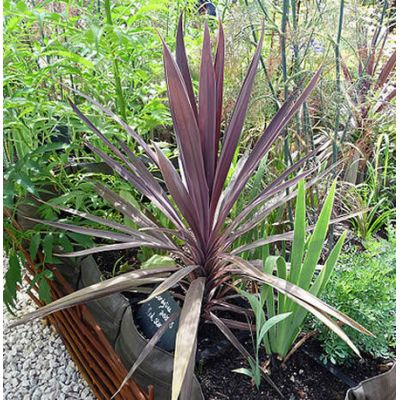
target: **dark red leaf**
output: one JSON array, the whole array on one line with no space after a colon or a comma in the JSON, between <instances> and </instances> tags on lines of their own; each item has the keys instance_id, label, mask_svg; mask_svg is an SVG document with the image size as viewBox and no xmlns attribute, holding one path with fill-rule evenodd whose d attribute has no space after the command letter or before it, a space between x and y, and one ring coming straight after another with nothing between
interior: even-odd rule
<instances>
[{"instance_id":1,"label":"dark red leaf","mask_svg":"<svg viewBox=\"0 0 400 400\"><path fill-rule=\"evenodd\" d=\"M212 57L210 37L207 23L205 23L202 54L200 71L199 90L199 126L205 170L209 190L211 193L214 178L215 164L217 154L215 144L217 140L216 135L216 83Z\"/></svg>"},{"instance_id":2,"label":"dark red leaf","mask_svg":"<svg viewBox=\"0 0 400 400\"><path fill-rule=\"evenodd\" d=\"M211 200L211 216L213 216L218 203L219 198L223 189L226 178L237 146L243 126L246 114L251 92L257 70L258 63L260 56L262 47L264 32L264 28L263 26L257 49L248 70L234 109L229 125L225 133L221 154L217 164L216 176L215 176Z\"/></svg>"},{"instance_id":3,"label":"dark red leaf","mask_svg":"<svg viewBox=\"0 0 400 400\"><path fill-rule=\"evenodd\" d=\"M201 147L200 135L196 119L192 109L181 73L170 52L163 40L164 54L164 64L167 83L169 103L173 122L176 134L185 177L189 192L198 210L203 225L199 227L204 233L208 231L208 187L206 179L202 154Z\"/></svg>"},{"instance_id":4,"label":"dark red leaf","mask_svg":"<svg viewBox=\"0 0 400 400\"><path fill-rule=\"evenodd\" d=\"M191 105L195 116L196 120L198 119L198 113L193 88L186 52L184 43L183 32L183 14L181 13L178 24L176 40L176 62L179 68L183 78Z\"/></svg>"},{"instance_id":5,"label":"dark red leaf","mask_svg":"<svg viewBox=\"0 0 400 400\"><path fill-rule=\"evenodd\" d=\"M218 156L219 146L221 127L222 118L223 102L223 95L224 73L224 61L225 43L223 27L221 21L219 21L219 25L217 45L216 53L215 57L214 66L216 85L216 118L215 141L215 165L216 165Z\"/></svg>"}]
</instances>

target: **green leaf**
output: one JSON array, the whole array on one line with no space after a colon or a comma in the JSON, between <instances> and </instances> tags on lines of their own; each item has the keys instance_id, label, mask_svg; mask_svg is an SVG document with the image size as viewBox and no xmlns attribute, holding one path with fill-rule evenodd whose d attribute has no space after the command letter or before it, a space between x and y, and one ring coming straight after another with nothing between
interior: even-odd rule
<instances>
[{"instance_id":1,"label":"green leaf","mask_svg":"<svg viewBox=\"0 0 400 400\"><path fill-rule=\"evenodd\" d=\"M53 244L54 238L52 233L50 233L46 235L43 241L44 260L45 263L53 263Z\"/></svg>"},{"instance_id":2,"label":"green leaf","mask_svg":"<svg viewBox=\"0 0 400 400\"><path fill-rule=\"evenodd\" d=\"M336 184L335 180L330 189L314 230L307 248L307 253L305 257L298 284L302 289L308 289L316 268L318 261L320 257L326 236L333 206Z\"/></svg>"},{"instance_id":3,"label":"green leaf","mask_svg":"<svg viewBox=\"0 0 400 400\"><path fill-rule=\"evenodd\" d=\"M38 251L41 239L41 234L39 233L37 233L32 236L30 244L29 249L30 258L33 260L35 259Z\"/></svg>"},{"instance_id":4,"label":"green leaf","mask_svg":"<svg viewBox=\"0 0 400 400\"><path fill-rule=\"evenodd\" d=\"M38 293L40 300L47 304L51 303L52 299L50 286L45 276L45 274L44 273L39 281L38 289Z\"/></svg>"},{"instance_id":5,"label":"green leaf","mask_svg":"<svg viewBox=\"0 0 400 400\"><path fill-rule=\"evenodd\" d=\"M43 272L44 277L46 277L46 278L51 280L52 279L54 278L54 274L51 270L47 269L46 268Z\"/></svg>"},{"instance_id":6,"label":"green leaf","mask_svg":"<svg viewBox=\"0 0 400 400\"><path fill-rule=\"evenodd\" d=\"M294 237L291 254L290 270L289 277L289 281L295 284L297 284L302 262L304 253L305 238L306 232L305 219L306 221L306 204L305 195L304 180L301 180L298 185L298 193L296 202L295 217L294 233Z\"/></svg>"},{"instance_id":7,"label":"green leaf","mask_svg":"<svg viewBox=\"0 0 400 400\"><path fill-rule=\"evenodd\" d=\"M76 243L86 248L92 247L93 245L93 240L88 236L82 234L69 232L65 234L73 239Z\"/></svg>"},{"instance_id":8,"label":"green leaf","mask_svg":"<svg viewBox=\"0 0 400 400\"><path fill-rule=\"evenodd\" d=\"M174 267L176 266L176 262L171 257L162 255L155 254L147 260L141 264L141 269L154 268L170 267Z\"/></svg>"},{"instance_id":9,"label":"green leaf","mask_svg":"<svg viewBox=\"0 0 400 400\"><path fill-rule=\"evenodd\" d=\"M73 252L74 249L69 239L64 232L59 235L58 241L59 243L63 248L64 252Z\"/></svg>"},{"instance_id":10,"label":"green leaf","mask_svg":"<svg viewBox=\"0 0 400 400\"><path fill-rule=\"evenodd\" d=\"M20 261L14 249L9 255L9 266L4 278L5 278L3 297L4 302L10 311L10 307L13 307L15 303L17 290L17 285L22 282L21 266Z\"/></svg>"},{"instance_id":11,"label":"green leaf","mask_svg":"<svg viewBox=\"0 0 400 400\"><path fill-rule=\"evenodd\" d=\"M317 296L321 294L325 287L330 277L334 267L335 266L346 237L347 232L344 232L341 236L332 250L329 255L323 268L318 275L315 281L310 290L311 293Z\"/></svg>"},{"instance_id":12,"label":"green leaf","mask_svg":"<svg viewBox=\"0 0 400 400\"><path fill-rule=\"evenodd\" d=\"M36 189L34 184L26 174L21 171L19 171L15 181L18 185L22 187L28 192L36 196L40 196Z\"/></svg>"},{"instance_id":13,"label":"green leaf","mask_svg":"<svg viewBox=\"0 0 400 400\"><path fill-rule=\"evenodd\" d=\"M253 379L254 378L253 374L254 375L252 370L245 368L238 368L231 371L233 372L245 375Z\"/></svg>"},{"instance_id":14,"label":"green leaf","mask_svg":"<svg viewBox=\"0 0 400 400\"><path fill-rule=\"evenodd\" d=\"M73 53L69 51L59 50L52 50L43 53L43 56L50 55L56 55L65 58L82 65L90 69L94 69L94 66L92 62L81 56L77 54Z\"/></svg>"},{"instance_id":15,"label":"green leaf","mask_svg":"<svg viewBox=\"0 0 400 400\"><path fill-rule=\"evenodd\" d=\"M259 336L257 340L257 347L259 347L264 338L264 337L271 328L278 323L286 318L290 315L291 315L291 312L287 313L279 314L271 318L264 323L260 331L260 332Z\"/></svg>"}]
</instances>

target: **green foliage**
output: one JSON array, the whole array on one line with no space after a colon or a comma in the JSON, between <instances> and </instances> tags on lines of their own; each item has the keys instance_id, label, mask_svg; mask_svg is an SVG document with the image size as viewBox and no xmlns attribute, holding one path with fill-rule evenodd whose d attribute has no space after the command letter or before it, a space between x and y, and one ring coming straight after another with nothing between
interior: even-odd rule
<instances>
[{"instance_id":1,"label":"green foliage","mask_svg":"<svg viewBox=\"0 0 400 400\"><path fill-rule=\"evenodd\" d=\"M264 315L263 308L264 306L261 299L257 296L242 292L242 295L248 299L254 313L257 317L256 322L255 342L253 337L253 343L255 351L255 358L249 358L248 361L250 368L242 368L234 369L233 372L248 376L253 380L259 390L261 383L261 370L259 356L259 351L261 343L268 332L271 329L277 324L282 321L290 315L290 313L276 315L267 321L261 317Z\"/></svg>"},{"instance_id":2,"label":"green foliage","mask_svg":"<svg viewBox=\"0 0 400 400\"><path fill-rule=\"evenodd\" d=\"M329 284L326 289L322 299L358 321L373 333L376 337L368 337L343 328L361 351L375 357L391 358L394 354L395 342L395 322L396 246L394 232L389 231L389 240L377 240L371 239L365 243L366 251L361 251L357 247L352 247L340 256L334 273ZM316 326L320 332L319 338L324 351L322 358L338 364L343 364L353 362L354 358L347 346L343 345L339 339L317 322Z\"/></svg>"},{"instance_id":3,"label":"green foliage","mask_svg":"<svg viewBox=\"0 0 400 400\"><path fill-rule=\"evenodd\" d=\"M290 263L286 263L283 257L268 256L264 261L264 272L272 274L275 268L278 277L293 283L319 297L324 289L330 277L346 235L342 235L330 253L315 279L314 277L323 248L327 233L333 204L336 184L334 183L329 191L317 222L310 237L306 237L306 203L304 181L300 181L298 191L295 213L294 237L291 252ZM303 327L307 311L280 292L275 299L272 287L265 285L262 288L262 297L266 299L267 314L269 319L278 314L292 313L291 316L278 326L274 327L264 339L264 347L268 353L278 353L282 358L286 356Z\"/></svg>"},{"instance_id":4,"label":"green foliage","mask_svg":"<svg viewBox=\"0 0 400 400\"><path fill-rule=\"evenodd\" d=\"M21 265L20 260L15 250L13 248L9 255L9 265L6 273L4 279L5 283L3 293L3 300L8 310L12 312L12 307L14 306L16 297L16 291L17 285L22 282L21 269Z\"/></svg>"},{"instance_id":5,"label":"green foliage","mask_svg":"<svg viewBox=\"0 0 400 400\"><path fill-rule=\"evenodd\" d=\"M155 254L147 260L141 264L141 268L143 269L150 268L160 268L164 267L168 268L177 266L176 265L176 263L172 257Z\"/></svg>"},{"instance_id":6,"label":"green foliage","mask_svg":"<svg viewBox=\"0 0 400 400\"><path fill-rule=\"evenodd\" d=\"M248 376L253 379L257 388L259 388L261 383L261 373L259 361L259 351L261 344L268 332L276 326L280 322L289 317L291 313L278 314L267 320L265 318L264 308L266 299L262 296L252 294L244 291L240 291L240 294L247 299L255 316L255 337L252 336L253 344L255 355L254 359L249 357L248 361L250 368L239 368L232 371L238 373Z\"/></svg>"},{"instance_id":7,"label":"green foliage","mask_svg":"<svg viewBox=\"0 0 400 400\"><path fill-rule=\"evenodd\" d=\"M395 195L394 191L395 185L394 147L389 132L378 134L376 143L373 150L373 157L367 162L364 182L354 186L349 184L343 183L343 194L341 201L345 210L349 212L362 209L367 211L351 220L354 233L364 240L370 239L378 232L384 230L385 226L392 223L395 219Z\"/></svg>"}]
</instances>

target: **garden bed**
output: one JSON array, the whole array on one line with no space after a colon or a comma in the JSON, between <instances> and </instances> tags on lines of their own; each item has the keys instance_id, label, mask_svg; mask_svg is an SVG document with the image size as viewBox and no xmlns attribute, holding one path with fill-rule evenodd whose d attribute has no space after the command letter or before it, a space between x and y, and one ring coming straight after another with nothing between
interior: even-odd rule
<instances>
[{"instance_id":1,"label":"garden bed","mask_svg":"<svg viewBox=\"0 0 400 400\"><path fill-rule=\"evenodd\" d=\"M54 327L60 335L71 357L80 372L98 399L109 399L118 389L120 384L127 374L127 371L96 320L91 313L87 305L82 305L66 309L48 316L48 320ZM56 265L44 264L44 255L39 251L33 260L28 252L21 243L19 247L26 260L26 267L27 273L24 278L27 284L31 285L32 289L29 293L32 300L40 307L44 305L38 294L39 290L33 279L41 269L40 265L45 265L45 268L52 272L54 279L49 281L52 299L56 300L68 295L76 290L81 276L79 269L79 262L69 261ZM152 386L143 391L134 380L130 379L116 398L123 399L128 398L134 400L154 400ZM16 220L11 220L16 229L22 229ZM11 232L7 231L8 235L12 236Z\"/></svg>"},{"instance_id":2,"label":"garden bed","mask_svg":"<svg viewBox=\"0 0 400 400\"><path fill-rule=\"evenodd\" d=\"M115 352L108 342L106 337L86 306L81 304L81 306L66 310L48 317L49 320L61 336L71 356L78 368L98 399L107 399L115 393L119 385L127 374L126 370ZM117 398L123 399L127 398L141 400L152 399L152 388L149 388L149 393L147 394L132 380L130 380ZM57 271L54 267L52 269L56 279L51 284L52 294L54 299L60 298L72 292L72 288ZM38 298L32 296L33 300L40 306L41 304Z\"/></svg>"},{"instance_id":3,"label":"garden bed","mask_svg":"<svg viewBox=\"0 0 400 400\"><path fill-rule=\"evenodd\" d=\"M392 366L389 360L375 360L368 358L355 363L351 366L336 368L337 373L342 375L340 379L329 371L329 366L324 367L318 360L321 353L321 349L317 340L313 340L307 343L290 358L285 367L278 365L272 368L271 378L281 391L286 399L341 400L345 398L347 390L356 385L361 381L380 374ZM271 386L263 381L259 390L254 386L249 378L244 378L231 370L247 366L243 358L235 349L231 347L214 359L204 363L198 370L197 374L206 400L221 400L225 399L236 400L259 400L263 399L280 400L281 398ZM252 344L250 338L244 343L248 350L252 352ZM352 387L343 381L353 382ZM219 341L215 335L212 340ZM261 360L266 360L266 357L261 357Z\"/></svg>"}]
</instances>

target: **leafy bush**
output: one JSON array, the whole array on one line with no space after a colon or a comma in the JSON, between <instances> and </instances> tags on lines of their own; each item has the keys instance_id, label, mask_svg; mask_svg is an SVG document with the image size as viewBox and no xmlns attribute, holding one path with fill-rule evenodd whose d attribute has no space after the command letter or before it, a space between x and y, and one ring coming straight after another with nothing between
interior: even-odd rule
<instances>
[{"instance_id":1,"label":"leafy bush","mask_svg":"<svg viewBox=\"0 0 400 400\"><path fill-rule=\"evenodd\" d=\"M365 245L367 250L363 252L354 247L340 257L334 274L322 298L330 304L355 319L372 332L376 337L368 337L349 330L345 326L344 329L360 350L369 354L374 357L382 357L386 358L392 356L395 343L395 275L396 259L394 234L389 232L389 240L369 240ZM328 331L318 322L317 327L320 331L320 339L324 350L323 359L339 364L349 363L354 359L349 348Z\"/></svg>"}]
</instances>

